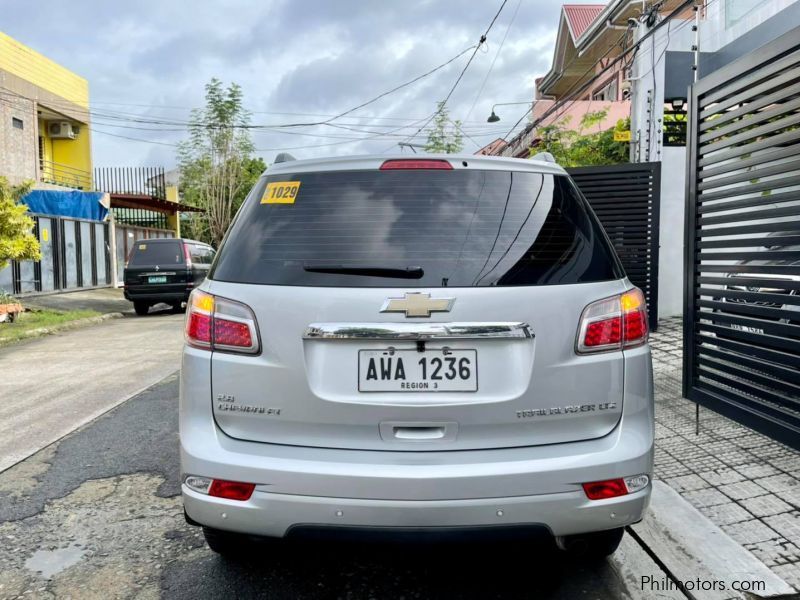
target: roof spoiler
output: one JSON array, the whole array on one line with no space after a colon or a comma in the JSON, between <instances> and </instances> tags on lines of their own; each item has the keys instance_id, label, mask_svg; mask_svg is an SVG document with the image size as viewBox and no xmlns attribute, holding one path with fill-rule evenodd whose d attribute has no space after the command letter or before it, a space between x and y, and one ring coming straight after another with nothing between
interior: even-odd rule
<instances>
[{"instance_id":1,"label":"roof spoiler","mask_svg":"<svg viewBox=\"0 0 800 600\"><path fill-rule=\"evenodd\" d=\"M273 162L275 164L292 161L297 160L294 156L290 154L285 152L280 152L275 158Z\"/></svg>"},{"instance_id":2,"label":"roof spoiler","mask_svg":"<svg viewBox=\"0 0 800 600\"><path fill-rule=\"evenodd\" d=\"M531 157L531 160L535 160L543 162L556 163L554 156L549 152L539 152Z\"/></svg>"}]
</instances>

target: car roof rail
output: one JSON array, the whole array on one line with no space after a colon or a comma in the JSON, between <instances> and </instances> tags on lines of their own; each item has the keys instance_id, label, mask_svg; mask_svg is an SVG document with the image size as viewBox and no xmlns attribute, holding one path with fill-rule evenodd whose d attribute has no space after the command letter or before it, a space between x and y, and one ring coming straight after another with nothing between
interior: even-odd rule
<instances>
[{"instance_id":1,"label":"car roof rail","mask_svg":"<svg viewBox=\"0 0 800 600\"><path fill-rule=\"evenodd\" d=\"M535 160L552 163L556 163L554 156L549 152L539 152L532 156L530 160Z\"/></svg>"},{"instance_id":2,"label":"car roof rail","mask_svg":"<svg viewBox=\"0 0 800 600\"><path fill-rule=\"evenodd\" d=\"M275 164L292 161L297 160L294 156L290 154L285 152L280 152L275 158L273 162Z\"/></svg>"}]
</instances>

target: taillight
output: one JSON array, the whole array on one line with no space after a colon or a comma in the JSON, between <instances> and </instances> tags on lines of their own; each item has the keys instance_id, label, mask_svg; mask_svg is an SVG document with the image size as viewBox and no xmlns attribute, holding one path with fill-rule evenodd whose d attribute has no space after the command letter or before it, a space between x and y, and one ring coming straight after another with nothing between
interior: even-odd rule
<instances>
[{"instance_id":1,"label":"taillight","mask_svg":"<svg viewBox=\"0 0 800 600\"><path fill-rule=\"evenodd\" d=\"M254 314L248 306L235 301L214 296L200 290L196 290L190 295L187 308L185 332L187 343L192 346L203 349L252 354L258 353L259 348L258 330Z\"/></svg>"},{"instance_id":2,"label":"taillight","mask_svg":"<svg viewBox=\"0 0 800 600\"><path fill-rule=\"evenodd\" d=\"M395 159L384 161L378 170L415 170L419 169L452 170L453 168L449 161L442 159Z\"/></svg>"},{"instance_id":3,"label":"taillight","mask_svg":"<svg viewBox=\"0 0 800 600\"><path fill-rule=\"evenodd\" d=\"M625 293L591 303L584 310L581 317L576 348L578 353L590 353L615 350L641 345L647 341L648 333L647 311L644 295L637 287Z\"/></svg>"},{"instance_id":4,"label":"taillight","mask_svg":"<svg viewBox=\"0 0 800 600\"><path fill-rule=\"evenodd\" d=\"M185 261L185 265L190 268L192 265L191 255L190 250L188 245L184 243L183 245Z\"/></svg>"}]
</instances>

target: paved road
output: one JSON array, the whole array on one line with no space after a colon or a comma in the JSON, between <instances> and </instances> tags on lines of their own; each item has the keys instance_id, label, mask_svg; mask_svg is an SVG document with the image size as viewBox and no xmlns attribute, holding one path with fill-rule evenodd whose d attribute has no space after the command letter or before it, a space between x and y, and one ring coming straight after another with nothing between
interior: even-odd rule
<instances>
[{"instance_id":1,"label":"paved road","mask_svg":"<svg viewBox=\"0 0 800 600\"><path fill-rule=\"evenodd\" d=\"M180 503L177 428L177 379L175 374L0 475L0 598L26 597L121 598L410 598L519 598L594 599L647 597L636 593L635 579L642 574L662 576L655 565L629 555L598 563L566 561L551 552L533 548L463 545L446 549L411 545L395 547L328 547L309 545L291 548L273 558L255 554L247 561L224 560L206 548L199 530L185 524Z\"/></svg>"},{"instance_id":2,"label":"paved road","mask_svg":"<svg viewBox=\"0 0 800 600\"><path fill-rule=\"evenodd\" d=\"M94 326L36 339L0 349L0 472L179 369L183 316L166 311L155 311L147 317L127 316Z\"/></svg>"}]
</instances>

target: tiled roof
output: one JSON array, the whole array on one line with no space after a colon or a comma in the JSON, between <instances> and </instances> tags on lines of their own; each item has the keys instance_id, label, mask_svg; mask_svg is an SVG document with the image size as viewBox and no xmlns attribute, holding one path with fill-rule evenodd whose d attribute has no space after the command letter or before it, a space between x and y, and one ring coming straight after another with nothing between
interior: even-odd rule
<instances>
[{"instance_id":1,"label":"tiled roof","mask_svg":"<svg viewBox=\"0 0 800 600\"><path fill-rule=\"evenodd\" d=\"M563 6L563 11L567 21L573 41L577 40L588 28L598 15L602 12L606 5L602 4L583 4L579 5L573 4L567 4Z\"/></svg>"}]
</instances>

